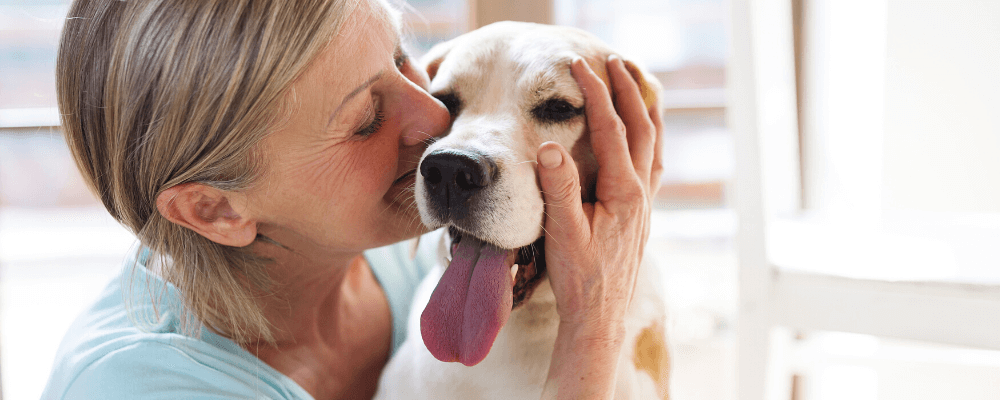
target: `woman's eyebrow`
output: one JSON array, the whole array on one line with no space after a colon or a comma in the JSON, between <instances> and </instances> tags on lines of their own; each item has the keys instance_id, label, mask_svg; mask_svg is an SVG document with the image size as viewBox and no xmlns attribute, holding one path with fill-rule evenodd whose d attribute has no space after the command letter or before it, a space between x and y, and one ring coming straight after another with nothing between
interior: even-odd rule
<instances>
[{"instance_id":1,"label":"woman's eyebrow","mask_svg":"<svg viewBox=\"0 0 1000 400\"><path fill-rule=\"evenodd\" d=\"M327 126L328 127L339 113L343 106L352 98L360 93L365 89L373 84L384 75L384 70L378 72L373 76L356 88L349 93L345 97L340 104L333 112L330 117L328 121Z\"/></svg>"}]
</instances>

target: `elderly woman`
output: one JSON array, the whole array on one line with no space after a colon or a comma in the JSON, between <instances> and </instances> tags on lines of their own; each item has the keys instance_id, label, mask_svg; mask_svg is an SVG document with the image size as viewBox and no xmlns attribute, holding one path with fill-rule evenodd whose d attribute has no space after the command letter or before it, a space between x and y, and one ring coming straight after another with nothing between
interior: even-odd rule
<instances>
[{"instance_id":1,"label":"elderly woman","mask_svg":"<svg viewBox=\"0 0 1000 400\"><path fill-rule=\"evenodd\" d=\"M141 246L97 301L80 316L65 337L43 399L152 398L371 398L380 372L403 337L411 294L429 265L425 248L412 257L406 245L393 243L423 234L412 199L413 172L427 142L449 130L448 109L425 91L428 76L402 52L397 12L380 0L76 0L71 8L58 54L58 92L66 137L82 174L109 212L139 238ZM569 153L555 142L541 145L538 155L540 180L548 206L546 256L561 322L548 379L555 382L560 398L608 398L614 392L615 361L622 347L623 321L648 228L649 196L656 189L659 170L653 150L660 124L656 116L627 105L641 104L636 85L619 61L608 62L618 112L603 82L581 61L569 66L586 95L586 112L602 168L609 168L599 184L632 190L636 197L581 205L577 174Z\"/></svg>"}]
</instances>

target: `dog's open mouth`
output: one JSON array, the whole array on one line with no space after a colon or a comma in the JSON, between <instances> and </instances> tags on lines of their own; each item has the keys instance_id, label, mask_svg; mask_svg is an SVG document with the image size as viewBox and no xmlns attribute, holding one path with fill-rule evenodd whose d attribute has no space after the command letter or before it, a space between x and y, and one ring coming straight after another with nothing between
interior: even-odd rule
<instances>
[{"instance_id":1,"label":"dog's open mouth","mask_svg":"<svg viewBox=\"0 0 1000 400\"><path fill-rule=\"evenodd\" d=\"M514 261L508 268L515 272L512 293L512 310L518 308L524 301L528 299L537 285L545 275L544 237L539 237L536 241L526 246L521 247L515 250L506 250L514 253ZM460 231L453 227L449 227L448 232L453 242L449 251L453 260L455 251L464 234Z\"/></svg>"},{"instance_id":2,"label":"dog's open mouth","mask_svg":"<svg viewBox=\"0 0 1000 400\"><path fill-rule=\"evenodd\" d=\"M531 294L544 275L545 267L542 238L527 246L516 249L503 249L449 227L452 244L450 249L452 260L438 284L421 316L421 333L428 350L439 360L449 362L457 361L469 366L476 365L486 357L497 335L509 317L512 310L523 303Z\"/></svg>"}]
</instances>

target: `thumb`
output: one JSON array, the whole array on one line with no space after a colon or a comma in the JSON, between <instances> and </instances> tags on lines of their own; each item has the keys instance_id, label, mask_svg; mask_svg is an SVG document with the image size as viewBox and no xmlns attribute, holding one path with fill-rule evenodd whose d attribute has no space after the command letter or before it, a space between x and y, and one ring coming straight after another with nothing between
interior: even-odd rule
<instances>
[{"instance_id":1,"label":"thumb","mask_svg":"<svg viewBox=\"0 0 1000 400\"><path fill-rule=\"evenodd\" d=\"M584 241L590 236L590 228L583 210L581 196L581 190L578 171L575 163L564 147L554 142L545 142L540 146L537 154L538 172L544 198L547 217L545 223L545 230L547 235L552 237L556 242L577 243Z\"/></svg>"}]
</instances>

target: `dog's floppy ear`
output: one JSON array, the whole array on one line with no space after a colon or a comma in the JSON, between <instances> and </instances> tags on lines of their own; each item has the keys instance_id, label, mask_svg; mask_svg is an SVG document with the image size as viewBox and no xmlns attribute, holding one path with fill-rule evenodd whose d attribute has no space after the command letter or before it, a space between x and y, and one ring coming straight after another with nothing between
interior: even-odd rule
<instances>
[{"instance_id":1,"label":"dog's floppy ear","mask_svg":"<svg viewBox=\"0 0 1000 400\"><path fill-rule=\"evenodd\" d=\"M662 90L662 86L655 77L639 68L634 62L626 59L624 62L626 68L639 85L640 92L647 110L652 109L657 106L659 96Z\"/></svg>"},{"instance_id":2,"label":"dog's floppy ear","mask_svg":"<svg viewBox=\"0 0 1000 400\"><path fill-rule=\"evenodd\" d=\"M454 46L454 40L450 40L433 46L421 59L422 64L425 65L425 70L430 80L434 79L441 64L444 60L446 56Z\"/></svg>"},{"instance_id":3,"label":"dog's floppy ear","mask_svg":"<svg viewBox=\"0 0 1000 400\"><path fill-rule=\"evenodd\" d=\"M638 84L640 92L647 110L650 110L657 106L657 101L662 88L658 80L650 74L646 72L633 62L623 58L624 64L626 68ZM600 56L586 57L585 59L598 76L601 78L611 91L610 81L607 73L606 62L606 56Z\"/></svg>"}]
</instances>

